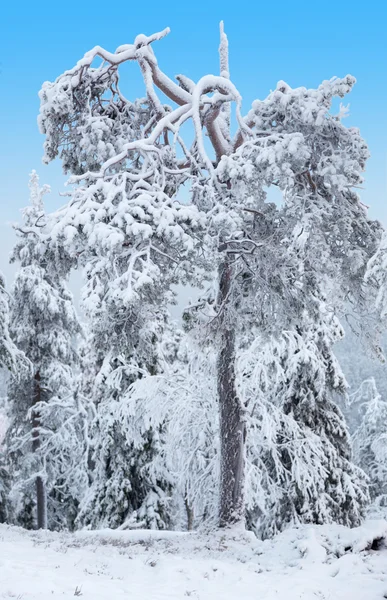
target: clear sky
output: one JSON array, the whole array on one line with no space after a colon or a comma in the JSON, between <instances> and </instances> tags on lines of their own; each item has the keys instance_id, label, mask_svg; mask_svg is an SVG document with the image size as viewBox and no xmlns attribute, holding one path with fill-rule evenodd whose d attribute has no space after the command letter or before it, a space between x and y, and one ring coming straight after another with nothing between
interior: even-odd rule
<instances>
[{"instance_id":1,"label":"clear sky","mask_svg":"<svg viewBox=\"0 0 387 600\"><path fill-rule=\"evenodd\" d=\"M218 72L218 23L223 18L229 39L231 76L243 97L244 112L248 110L254 98L264 98L281 78L292 86L316 87L322 80L351 73L359 81L349 97L350 115L345 124L358 126L369 145L372 155L367 170L363 201L371 206L370 215L387 223L387 38L386 34L387 8L384 0L307 2L294 0L220 2L216 0L194 0L190 2L168 0L160 1L114 2L94 0L55 2L7 2L0 15L0 250L0 267L10 279L11 272L7 264L13 235L8 223L19 219L19 210L28 203L28 174L33 168L37 170L43 183L50 183L53 191L48 203L48 209L63 203L57 193L63 190L64 179L59 163L44 167L41 162L43 138L39 133L36 121L39 108L38 92L43 81L54 79L65 70L71 68L84 53L97 44L113 51L121 44L130 43L138 33L150 34L169 26L172 33L154 46L161 68L172 76L181 72L195 80L206 74ZM142 93L136 65L130 65L125 71L125 92L133 98Z\"/></svg>"}]
</instances>

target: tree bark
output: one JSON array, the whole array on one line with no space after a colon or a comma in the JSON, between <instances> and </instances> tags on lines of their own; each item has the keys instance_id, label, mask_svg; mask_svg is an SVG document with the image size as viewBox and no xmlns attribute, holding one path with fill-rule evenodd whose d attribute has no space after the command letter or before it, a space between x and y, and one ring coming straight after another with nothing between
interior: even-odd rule
<instances>
[{"instance_id":1,"label":"tree bark","mask_svg":"<svg viewBox=\"0 0 387 600\"><path fill-rule=\"evenodd\" d=\"M220 449L221 453L220 478L220 493L219 524L221 528L244 522L244 478L245 456L245 424L242 407L237 394L235 380L235 331L228 314L227 307L231 284L231 267L226 258L220 269L220 275L218 304L220 312L221 330L221 338L217 369L218 373L218 397L220 413Z\"/></svg>"},{"instance_id":2,"label":"tree bark","mask_svg":"<svg viewBox=\"0 0 387 600\"><path fill-rule=\"evenodd\" d=\"M190 505L187 496L186 496L184 500L187 517L187 528L188 532L193 530L194 518L194 513L193 509Z\"/></svg>"},{"instance_id":3,"label":"tree bark","mask_svg":"<svg viewBox=\"0 0 387 600\"><path fill-rule=\"evenodd\" d=\"M37 517L37 529L47 529L47 504L45 483L41 476L37 476L35 481L36 491ZM37 452L40 447L40 437L39 433L40 421L40 414L38 410L34 409L32 419L32 448L33 452ZM33 404L35 405L41 401L41 379L39 371L36 371L34 378L34 397Z\"/></svg>"}]
</instances>

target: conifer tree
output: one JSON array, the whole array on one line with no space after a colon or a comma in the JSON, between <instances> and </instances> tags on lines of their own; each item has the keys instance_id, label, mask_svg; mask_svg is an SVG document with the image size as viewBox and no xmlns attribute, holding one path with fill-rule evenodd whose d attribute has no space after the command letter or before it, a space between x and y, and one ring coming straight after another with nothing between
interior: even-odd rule
<instances>
[{"instance_id":1,"label":"conifer tree","mask_svg":"<svg viewBox=\"0 0 387 600\"><path fill-rule=\"evenodd\" d=\"M334 314L349 300L356 311L367 314L368 291L379 286L377 279L364 279L368 261L377 248L382 232L381 224L369 220L355 189L360 186L369 150L357 129L344 127L345 107L336 115L331 112L334 99L346 97L356 82L351 75L323 82L317 89L291 88L281 80L265 100L255 100L247 116L242 116L242 97L230 79L227 38L221 24L220 76L206 75L195 82L180 74L175 83L160 69L152 45L169 33L168 29L151 36L140 35L111 53L97 45L53 83L46 82L41 91L40 127L45 136L45 161L60 156L75 185L68 207L58 214L53 240L62 243L86 265L95 305L103 298L116 327L123 323L133 328L135 338L148 309L154 314L171 299L172 284L194 278L217 282L202 313L210 316L204 325L217 346L217 388L220 423L220 485L219 524L225 527L244 520L246 457L246 410L237 388L237 359L247 328L255 328L262 336L297 330L304 305L313 302L318 280L329 292ZM119 67L130 60L138 63L143 76L147 98L128 102L119 89ZM268 201L267 189L272 185L279 189L283 202L276 206ZM178 203L178 192L186 182L190 182L190 204ZM185 137L183 126L190 119L194 130L193 144ZM237 132L232 136L230 113L234 103ZM210 142L204 143L204 129Z\"/></svg>"},{"instance_id":2,"label":"conifer tree","mask_svg":"<svg viewBox=\"0 0 387 600\"><path fill-rule=\"evenodd\" d=\"M370 481L370 489L371 499L386 506L387 496L387 402L379 395L373 378L363 382L359 389L351 397L351 403L361 403L363 416L359 426L355 432L353 437L355 461L368 474Z\"/></svg>"},{"instance_id":3,"label":"conifer tree","mask_svg":"<svg viewBox=\"0 0 387 600\"><path fill-rule=\"evenodd\" d=\"M47 221L43 204L43 197L49 190L47 186L40 188L37 174L32 172L30 182L31 205L23 211L23 226L15 227L18 238L11 260L20 264L12 290L11 334L15 344L28 358L32 366L32 372L25 377L12 379L9 386L10 424L7 434L7 448L10 458L10 468L14 493L14 520L25 527L54 528L71 527L74 520L74 504L82 487L82 432L80 412L74 396L74 370L77 364L76 339L81 332L70 293L66 287L67 255L53 252L46 243Z\"/></svg>"},{"instance_id":4,"label":"conifer tree","mask_svg":"<svg viewBox=\"0 0 387 600\"><path fill-rule=\"evenodd\" d=\"M81 505L77 523L95 528L111 527L167 529L171 520L169 499L171 488L171 479L165 468L158 468L163 441L163 421L147 411L142 398L134 398L133 387L138 379L153 377L163 370L163 362L160 350L165 326L163 317L154 320L154 315L144 307L139 320L141 324L135 338L130 322L127 328L118 315L98 312L98 316L89 314L91 331L89 338L90 350L86 357L95 376L88 386L88 403L92 403L94 415L89 425L90 452L89 469L90 484Z\"/></svg>"},{"instance_id":5,"label":"conifer tree","mask_svg":"<svg viewBox=\"0 0 387 600\"><path fill-rule=\"evenodd\" d=\"M9 296L5 289L5 280L0 272L0 369L4 375L4 379L7 383L10 377L17 381L29 373L30 366L24 354L18 350L12 340L10 333L10 319ZM11 482L7 457L7 450L4 441L5 430L8 425L6 416L7 410L7 403L4 398L1 406L2 412L0 416L0 523L9 522L11 516L9 496L10 492Z\"/></svg>"},{"instance_id":6,"label":"conifer tree","mask_svg":"<svg viewBox=\"0 0 387 600\"><path fill-rule=\"evenodd\" d=\"M260 394L270 400L273 412L270 418L271 428L262 419L263 409L257 411L261 418L253 418L250 424L249 458L260 465L261 477L257 479L266 490L265 501L260 504L250 492L248 515L248 523L258 534L265 537L283 529L288 523L341 523L348 526L354 526L360 523L369 500L367 479L363 471L352 462L351 442L344 418L337 404L337 397L347 395L347 384L333 352L333 346L343 335L343 330L325 302L320 301L316 303L316 313L305 316L297 331L285 331L280 338L271 340L271 348L264 348L260 364L250 370L251 385L261 386ZM254 443L254 436L267 438L266 444Z\"/></svg>"}]
</instances>

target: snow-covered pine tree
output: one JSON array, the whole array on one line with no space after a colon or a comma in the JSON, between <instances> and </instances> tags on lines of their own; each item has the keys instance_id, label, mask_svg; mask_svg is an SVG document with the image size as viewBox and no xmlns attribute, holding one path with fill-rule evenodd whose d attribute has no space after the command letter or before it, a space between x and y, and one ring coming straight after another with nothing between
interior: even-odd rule
<instances>
[{"instance_id":1,"label":"snow-covered pine tree","mask_svg":"<svg viewBox=\"0 0 387 600\"><path fill-rule=\"evenodd\" d=\"M171 283L186 275L191 251L197 249L195 266L204 267L203 256L217 275L217 286L209 328L218 346L217 364L221 451L219 524L225 526L244 520L245 429L245 409L236 389L236 356L246 329L255 327L262 332L291 330L316 289L316 280L329 289L331 304L337 311L344 299L351 301L355 311L367 298L363 282L366 266L380 239L382 226L369 220L354 187L360 185L368 151L357 129L343 127L342 118L346 111L342 108L338 116L331 113L332 101L350 92L356 80L350 76L323 82L317 89L292 89L282 81L264 101L256 100L245 118L241 113L241 95L230 80L228 64L228 41L221 26L220 76L206 75L196 83L181 74L175 83L160 70L151 44L165 36L169 30L150 36L138 35L133 44L124 44L113 53L97 46L53 83L45 83L41 92L40 130L46 135L46 161L61 155L65 168L78 176L71 180L77 184L68 207L59 216L57 234L64 236L80 260L94 260L110 272L102 286L100 277L94 279L96 299L103 288L112 312L115 304L126 315L131 306L134 324L147 301L153 308L167 299ZM129 60L137 62L142 72L147 95L146 100L129 103L118 88L118 68ZM177 204L176 193L186 181L190 182L191 206ZM277 186L284 202L278 207L267 201L267 188ZM195 133L192 145L185 139L183 125L191 119ZM237 133L233 137L230 127L231 102L236 104ZM167 106L160 100L156 88L171 101ZM205 143L202 130L206 129L210 144ZM93 68L98 58L103 63Z\"/></svg>"},{"instance_id":2,"label":"snow-covered pine tree","mask_svg":"<svg viewBox=\"0 0 387 600\"><path fill-rule=\"evenodd\" d=\"M315 314L305 314L297 330L283 332L279 339L273 339L260 350L262 354L254 359L250 349L246 353L243 363L248 385L246 389L251 405L248 436L249 460L260 465L260 483L264 489L266 501L260 506L250 489L248 499L248 522L257 533L265 537L282 529L289 523L341 523L348 526L359 524L369 499L366 475L352 462L350 437L342 414L336 403L337 395L346 395L347 384L333 352L333 346L344 334L337 319L331 313L326 301L316 301ZM256 402L269 400L275 413L271 416L272 428L262 419L263 409L256 411L251 394L251 385L256 389ZM256 340L253 347L258 351L258 345Z\"/></svg>"},{"instance_id":3,"label":"snow-covered pine tree","mask_svg":"<svg viewBox=\"0 0 387 600\"><path fill-rule=\"evenodd\" d=\"M30 366L25 356L20 352L12 341L9 329L10 325L10 312L8 295L5 289L5 281L3 276L0 272L0 369L4 375L4 384L11 376L16 380L27 375ZM9 493L11 484L9 470L7 463L6 448L4 444L5 426L7 422L6 413L6 403L2 397L0 420L0 523L8 522L10 518Z\"/></svg>"},{"instance_id":4,"label":"snow-covered pine tree","mask_svg":"<svg viewBox=\"0 0 387 600\"><path fill-rule=\"evenodd\" d=\"M370 481L370 492L372 500L380 504L387 505L387 403L379 394L373 378L363 382L359 389L350 396L351 405L356 404L361 405L362 419L359 426L353 436L354 454L355 462L368 474Z\"/></svg>"},{"instance_id":5,"label":"snow-covered pine tree","mask_svg":"<svg viewBox=\"0 0 387 600\"><path fill-rule=\"evenodd\" d=\"M6 438L14 495L14 520L25 527L52 528L72 527L76 514L76 508L83 485L84 476L83 439L83 412L74 395L74 369L77 364L76 339L81 331L64 274L68 271L66 263L70 258L64 253L55 253L46 244L47 222L43 204L43 197L49 190L47 186L40 188L37 174L33 171L29 182L31 205L23 211L23 226L15 226L18 239L10 259L20 265L13 284L11 328L12 338L19 349L23 351L32 364L32 373L19 379L12 378L9 385L10 423Z\"/></svg>"},{"instance_id":6,"label":"snow-covered pine tree","mask_svg":"<svg viewBox=\"0 0 387 600\"><path fill-rule=\"evenodd\" d=\"M164 428L163 419L151 414L144 405L144 398L135 396L132 389L138 378L146 380L162 370L160 347L164 332L164 316L156 319L153 311L147 312L145 305L141 318L145 319L135 339L129 324L128 331L123 322L119 333L119 316L104 313L104 318L92 322L92 334L89 339L92 356L89 362L97 373L88 391L90 401L94 407L94 417L90 423L89 435L90 443L90 484L80 507L78 524L95 528L107 527L164 529L169 527L171 518L170 507L171 478L165 467L165 458L162 452ZM116 323L118 337L114 338L114 323Z\"/></svg>"}]
</instances>

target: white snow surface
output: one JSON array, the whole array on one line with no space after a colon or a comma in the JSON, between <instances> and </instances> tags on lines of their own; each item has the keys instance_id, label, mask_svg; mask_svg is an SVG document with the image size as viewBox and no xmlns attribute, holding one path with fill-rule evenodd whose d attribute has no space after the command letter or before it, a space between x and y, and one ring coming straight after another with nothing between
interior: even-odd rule
<instances>
[{"instance_id":1,"label":"white snow surface","mask_svg":"<svg viewBox=\"0 0 387 600\"><path fill-rule=\"evenodd\" d=\"M252 534L241 531L213 532L208 534L148 531L121 531L115 530L89 531L72 534L44 532L30 532L10 526L0 526L0 598L15 598L22 600L81 597L85 600L169 600L191 598L198 600L235 600L240 599L285 600L375 600L387 597L387 546L375 550L369 549L372 539L387 536L387 520L373 520L358 528L350 530L342 526L304 526L289 529L272 540L257 541Z\"/></svg>"}]
</instances>

